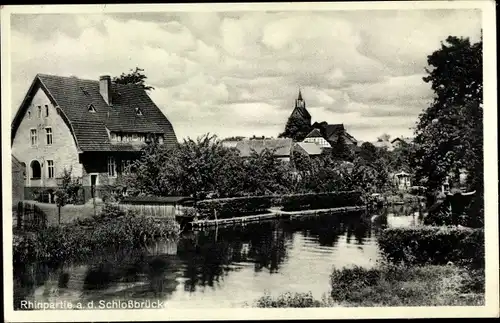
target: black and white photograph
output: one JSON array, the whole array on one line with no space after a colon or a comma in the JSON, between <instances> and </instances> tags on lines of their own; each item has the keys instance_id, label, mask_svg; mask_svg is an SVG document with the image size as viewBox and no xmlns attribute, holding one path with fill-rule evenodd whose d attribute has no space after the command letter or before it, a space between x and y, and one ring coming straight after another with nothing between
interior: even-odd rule
<instances>
[{"instance_id":1,"label":"black and white photograph","mask_svg":"<svg viewBox=\"0 0 500 323\"><path fill-rule=\"evenodd\" d=\"M152 320L310 318L447 317L498 317L498 188L495 1L383 1L375 2L119 5L90 5L2 6L2 129L5 321L10 322L99 320Z\"/></svg>"}]
</instances>

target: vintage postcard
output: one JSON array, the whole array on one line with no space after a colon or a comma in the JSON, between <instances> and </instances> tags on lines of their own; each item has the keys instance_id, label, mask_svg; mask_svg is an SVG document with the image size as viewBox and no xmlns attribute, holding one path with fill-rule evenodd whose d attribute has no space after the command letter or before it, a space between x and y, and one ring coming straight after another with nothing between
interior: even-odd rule
<instances>
[{"instance_id":1,"label":"vintage postcard","mask_svg":"<svg viewBox=\"0 0 500 323\"><path fill-rule=\"evenodd\" d=\"M499 313L498 202L495 2L491 1L386 1L382 2L89 5L3 6L1 10L3 210L5 322L205 320L466 317L497 317Z\"/></svg>"}]
</instances>

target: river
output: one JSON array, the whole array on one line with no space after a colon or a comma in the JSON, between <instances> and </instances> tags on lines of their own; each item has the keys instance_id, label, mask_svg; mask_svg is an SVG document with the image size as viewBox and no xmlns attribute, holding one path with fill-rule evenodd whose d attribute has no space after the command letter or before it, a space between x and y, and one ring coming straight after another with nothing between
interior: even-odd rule
<instances>
[{"instance_id":1,"label":"river","mask_svg":"<svg viewBox=\"0 0 500 323\"><path fill-rule=\"evenodd\" d=\"M82 304L86 306L90 302L97 304L102 301L161 300L170 308L220 308L252 306L257 299L265 294L278 295L285 292L310 292L319 299L330 291L329 278L333 268L356 265L366 267L375 266L381 257L377 242L377 235L381 228L388 227L417 225L421 219L418 211L409 206L397 206L381 210L376 218L358 213L305 218L291 221L269 221L237 227L185 232L178 242L157 243L142 251L125 251L97 256L82 264L67 264L55 270L34 264L24 273L15 273L14 296L15 307L19 308L21 299L39 304L44 303Z\"/></svg>"}]
</instances>

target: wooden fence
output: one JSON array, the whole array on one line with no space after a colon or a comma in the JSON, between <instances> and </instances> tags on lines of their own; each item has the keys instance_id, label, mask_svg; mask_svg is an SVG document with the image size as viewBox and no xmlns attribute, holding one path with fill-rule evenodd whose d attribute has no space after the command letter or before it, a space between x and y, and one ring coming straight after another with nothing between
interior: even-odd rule
<instances>
[{"instance_id":1,"label":"wooden fence","mask_svg":"<svg viewBox=\"0 0 500 323\"><path fill-rule=\"evenodd\" d=\"M20 201L17 206L16 214L17 218L16 228L19 230L28 231L35 231L46 228L48 224L47 215L36 205L28 202Z\"/></svg>"},{"instance_id":2,"label":"wooden fence","mask_svg":"<svg viewBox=\"0 0 500 323\"><path fill-rule=\"evenodd\" d=\"M147 216L159 218L174 218L178 215L180 215L180 208L172 205L158 205L136 204L117 204L121 209L125 211L131 211L135 213L143 216Z\"/></svg>"}]
</instances>

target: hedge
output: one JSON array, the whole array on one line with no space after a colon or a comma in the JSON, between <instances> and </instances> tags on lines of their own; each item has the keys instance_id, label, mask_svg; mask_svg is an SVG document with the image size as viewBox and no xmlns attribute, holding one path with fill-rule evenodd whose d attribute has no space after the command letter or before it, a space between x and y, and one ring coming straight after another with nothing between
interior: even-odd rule
<instances>
[{"instance_id":1,"label":"hedge","mask_svg":"<svg viewBox=\"0 0 500 323\"><path fill-rule=\"evenodd\" d=\"M354 206L363 204L361 192L351 191L343 191L339 192L319 193L314 193L284 196L282 200L283 211L293 211L313 209L324 209L337 207Z\"/></svg>"},{"instance_id":2,"label":"hedge","mask_svg":"<svg viewBox=\"0 0 500 323\"><path fill-rule=\"evenodd\" d=\"M426 264L441 265L450 262L459 265L469 266L477 268L484 268L484 257L485 253L484 240L484 230L464 227L444 227L422 226L423 227L403 228L391 228L383 230L378 238L379 245L386 259L394 263L419 264Z\"/></svg>"},{"instance_id":3,"label":"hedge","mask_svg":"<svg viewBox=\"0 0 500 323\"><path fill-rule=\"evenodd\" d=\"M220 199L198 201L195 206L201 218L213 219L218 218L228 218L232 217L257 214L265 212L272 206L272 197L266 196L257 196L253 197L244 197Z\"/></svg>"}]
</instances>

